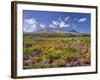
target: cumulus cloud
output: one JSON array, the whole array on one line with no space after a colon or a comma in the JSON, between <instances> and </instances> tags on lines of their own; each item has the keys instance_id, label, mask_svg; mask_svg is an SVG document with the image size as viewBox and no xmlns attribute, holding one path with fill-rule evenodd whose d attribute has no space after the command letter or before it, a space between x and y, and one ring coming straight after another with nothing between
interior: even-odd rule
<instances>
[{"instance_id":1,"label":"cumulus cloud","mask_svg":"<svg viewBox=\"0 0 100 80\"><path fill-rule=\"evenodd\" d=\"M41 29L42 28L45 28L46 27L45 24L40 24Z\"/></svg>"},{"instance_id":2,"label":"cumulus cloud","mask_svg":"<svg viewBox=\"0 0 100 80\"><path fill-rule=\"evenodd\" d=\"M35 18L31 18L29 19L25 19L24 22L24 31L27 32L33 32L37 30L37 23L38 23Z\"/></svg>"},{"instance_id":3,"label":"cumulus cloud","mask_svg":"<svg viewBox=\"0 0 100 80\"><path fill-rule=\"evenodd\" d=\"M63 21L61 21L59 27L69 27L69 24L67 24Z\"/></svg>"},{"instance_id":4,"label":"cumulus cloud","mask_svg":"<svg viewBox=\"0 0 100 80\"><path fill-rule=\"evenodd\" d=\"M53 20L51 24L48 26L52 28L63 27L69 27L69 24L66 24L66 21L60 19L60 21L56 20Z\"/></svg>"},{"instance_id":5,"label":"cumulus cloud","mask_svg":"<svg viewBox=\"0 0 100 80\"><path fill-rule=\"evenodd\" d=\"M64 21L68 21L70 17L71 16L66 16L68 17L65 17Z\"/></svg>"},{"instance_id":6,"label":"cumulus cloud","mask_svg":"<svg viewBox=\"0 0 100 80\"><path fill-rule=\"evenodd\" d=\"M29 18L31 19L26 19L25 22L27 24L36 24L37 22L35 18Z\"/></svg>"},{"instance_id":7,"label":"cumulus cloud","mask_svg":"<svg viewBox=\"0 0 100 80\"><path fill-rule=\"evenodd\" d=\"M54 20L52 22L53 25L58 26L59 24L59 22Z\"/></svg>"},{"instance_id":8,"label":"cumulus cloud","mask_svg":"<svg viewBox=\"0 0 100 80\"><path fill-rule=\"evenodd\" d=\"M60 21L54 20L50 23L52 24L49 24L50 29L51 28L55 28L58 27L60 23L58 22Z\"/></svg>"},{"instance_id":9,"label":"cumulus cloud","mask_svg":"<svg viewBox=\"0 0 100 80\"><path fill-rule=\"evenodd\" d=\"M57 27L52 24L50 24L49 27L51 28L55 28Z\"/></svg>"},{"instance_id":10,"label":"cumulus cloud","mask_svg":"<svg viewBox=\"0 0 100 80\"><path fill-rule=\"evenodd\" d=\"M65 26L65 22L63 21L61 21L59 27L64 27Z\"/></svg>"},{"instance_id":11,"label":"cumulus cloud","mask_svg":"<svg viewBox=\"0 0 100 80\"><path fill-rule=\"evenodd\" d=\"M77 21L79 22L83 22L87 20L86 18L81 18Z\"/></svg>"},{"instance_id":12,"label":"cumulus cloud","mask_svg":"<svg viewBox=\"0 0 100 80\"><path fill-rule=\"evenodd\" d=\"M63 21L61 21L59 27L63 27L65 24L65 22Z\"/></svg>"}]
</instances>

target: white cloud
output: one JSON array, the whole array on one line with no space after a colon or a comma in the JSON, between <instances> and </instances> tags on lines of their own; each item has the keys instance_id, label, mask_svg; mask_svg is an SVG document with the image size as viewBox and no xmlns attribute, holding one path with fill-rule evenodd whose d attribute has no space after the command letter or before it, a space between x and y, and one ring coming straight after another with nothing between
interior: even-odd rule
<instances>
[{"instance_id":1,"label":"white cloud","mask_svg":"<svg viewBox=\"0 0 100 80\"><path fill-rule=\"evenodd\" d=\"M57 27L52 24L50 24L49 27L51 28L55 28Z\"/></svg>"},{"instance_id":2,"label":"white cloud","mask_svg":"<svg viewBox=\"0 0 100 80\"><path fill-rule=\"evenodd\" d=\"M52 20L52 24L56 26L60 25L59 24L59 22L54 20L53 22Z\"/></svg>"},{"instance_id":3,"label":"white cloud","mask_svg":"<svg viewBox=\"0 0 100 80\"><path fill-rule=\"evenodd\" d=\"M35 18L32 18L24 20L24 31L27 32L33 32L37 30L37 22Z\"/></svg>"},{"instance_id":4,"label":"white cloud","mask_svg":"<svg viewBox=\"0 0 100 80\"><path fill-rule=\"evenodd\" d=\"M86 18L81 18L77 21L79 22L83 22L87 20Z\"/></svg>"},{"instance_id":5,"label":"white cloud","mask_svg":"<svg viewBox=\"0 0 100 80\"><path fill-rule=\"evenodd\" d=\"M66 24L66 21L61 19L61 18L56 19L58 20L53 20L52 23L48 26L51 28L64 27L70 27L70 24ZM71 17L69 16L67 16L66 19L67 20Z\"/></svg>"},{"instance_id":6,"label":"white cloud","mask_svg":"<svg viewBox=\"0 0 100 80\"><path fill-rule=\"evenodd\" d=\"M58 21L54 20L53 20L51 24L49 26L50 28L54 28L59 27L59 23L60 24Z\"/></svg>"},{"instance_id":7,"label":"white cloud","mask_svg":"<svg viewBox=\"0 0 100 80\"><path fill-rule=\"evenodd\" d=\"M40 24L41 29L42 28L43 28L47 27L43 24Z\"/></svg>"},{"instance_id":8,"label":"white cloud","mask_svg":"<svg viewBox=\"0 0 100 80\"><path fill-rule=\"evenodd\" d=\"M61 21L59 27L64 27L65 23L64 21Z\"/></svg>"},{"instance_id":9,"label":"white cloud","mask_svg":"<svg viewBox=\"0 0 100 80\"><path fill-rule=\"evenodd\" d=\"M66 16L68 17L65 17L64 21L69 21L67 20L71 17L70 16Z\"/></svg>"},{"instance_id":10,"label":"white cloud","mask_svg":"<svg viewBox=\"0 0 100 80\"><path fill-rule=\"evenodd\" d=\"M28 19L26 19L25 22L27 24L36 24L36 22L37 24L36 19L32 18Z\"/></svg>"},{"instance_id":11,"label":"white cloud","mask_svg":"<svg viewBox=\"0 0 100 80\"><path fill-rule=\"evenodd\" d=\"M69 27L69 24L65 24L65 22L63 21L61 21L59 27Z\"/></svg>"}]
</instances>

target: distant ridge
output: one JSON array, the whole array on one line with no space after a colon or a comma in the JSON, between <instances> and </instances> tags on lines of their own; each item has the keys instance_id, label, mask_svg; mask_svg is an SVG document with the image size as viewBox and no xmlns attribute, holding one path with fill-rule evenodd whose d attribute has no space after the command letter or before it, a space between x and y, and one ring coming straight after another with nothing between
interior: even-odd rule
<instances>
[{"instance_id":1,"label":"distant ridge","mask_svg":"<svg viewBox=\"0 0 100 80\"><path fill-rule=\"evenodd\" d=\"M46 28L42 29L32 32L25 32L22 34L27 35L39 36L44 37L83 37L90 36L90 34L86 33L79 32L75 29L70 29L70 30L66 27L67 28L62 27L60 28Z\"/></svg>"}]
</instances>

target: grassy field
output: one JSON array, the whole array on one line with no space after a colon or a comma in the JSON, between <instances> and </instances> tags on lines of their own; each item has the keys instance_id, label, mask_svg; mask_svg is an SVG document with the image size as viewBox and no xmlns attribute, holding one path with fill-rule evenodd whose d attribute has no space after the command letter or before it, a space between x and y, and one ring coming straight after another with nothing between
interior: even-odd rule
<instances>
[{"instance_id":1,"label":"grassy field","mask_svg":"<svg viewBox=\"0 0 100 80\"><path fill-rule=\"evenodd\" d=\"M91 42L90 37L39 37L38 35L38 37L30 35L24 35L23 52L23 68L26 69L42 68L46 68L63 67L68 67L85 66L89 66L91 61L90 62L91 54L90 44Z\"/></svg>"}]
</instances>

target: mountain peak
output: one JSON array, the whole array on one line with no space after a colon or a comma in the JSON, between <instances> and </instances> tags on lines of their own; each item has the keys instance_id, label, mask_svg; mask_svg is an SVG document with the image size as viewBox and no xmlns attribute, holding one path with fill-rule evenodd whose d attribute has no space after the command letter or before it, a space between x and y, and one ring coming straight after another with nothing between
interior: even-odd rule
<instances>
[{"instance_id":1,"label":"mountain peak","mask_svg":"<svg viewBox=\"0 0 100 80\"><path fill-rule=\"evenodd\" d=\"M74 29L71 30L67 32L75 33L79 33Z\"/></svg>"}]
</instances>

